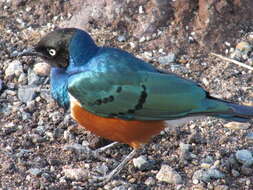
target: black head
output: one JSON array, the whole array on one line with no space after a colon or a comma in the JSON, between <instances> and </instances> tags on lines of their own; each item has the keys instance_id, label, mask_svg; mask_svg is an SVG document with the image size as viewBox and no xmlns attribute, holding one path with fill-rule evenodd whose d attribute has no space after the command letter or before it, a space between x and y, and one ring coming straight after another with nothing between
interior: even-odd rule
<instances>
[{"instance_id":1,"label":"black head","mask_svg":"<svg viewBox=\"0 0 253 190\"><path fill-rule=\"evenodd\" d=\"M65 68L68 66L69 62L69 54L68 47L73 35L78 29L74 28L66 28L62 29L58 29L52 32L51 32L41 39L33 48L26 50L21 53L18 54L18 56L38 56L42 58L51 65L56 67Z\"/></svg>"}]
</instances>

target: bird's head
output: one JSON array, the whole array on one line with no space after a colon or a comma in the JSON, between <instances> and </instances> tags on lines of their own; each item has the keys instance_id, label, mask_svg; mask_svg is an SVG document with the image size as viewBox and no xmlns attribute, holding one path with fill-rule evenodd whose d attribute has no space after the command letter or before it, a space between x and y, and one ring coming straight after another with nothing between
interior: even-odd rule
<instances>
[{"instance_id":1,"label":"bird's head","mask_svg":"<svg viewBox=\"0 0 253 190\"><path fill-rule=\"evenodd\" d=\"M67 68L69 64L70 55L77 59L84 60L88 57L87 52L97 47L88 33L79 29L73 28L62 28L49 33L45 36L33 47L22 52L17 54L17 56L37 56L43 59L53 67L63 68ZM79 60L75 61L79 63Z\"/></svg>"}]
</instances>

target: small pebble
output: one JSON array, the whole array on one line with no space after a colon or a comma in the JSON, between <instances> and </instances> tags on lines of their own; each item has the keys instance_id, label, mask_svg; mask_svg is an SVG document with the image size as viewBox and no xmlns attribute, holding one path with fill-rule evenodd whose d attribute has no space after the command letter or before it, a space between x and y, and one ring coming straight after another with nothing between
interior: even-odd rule
<instances>
[{"instance_id":1,"label":"small pebble","mask_svg":"<svg viewBox=\"0 0 253 190\"><path fill-rule=\"evenodd\" d=\"M202 163L201 166L201 168L208 169L211 167L211 164L206 163Z\"/></svg>"},{"instance_id":2,"label":"small pebble","mask_svg":"<svg viewBox=\"0 0 253 190\"><path fill-rule=\"evenodd\" d=\"M229 187L226 185L216 185L218 186L214 187L214 190L229 190Z\"/></svg>"},{"instance_id":3,"label":"small pebble","mask_svg":"<svg viewBox=\"0 0 253 190\"><path fill-rule=\"evenodd\" d=\"M188 160L188 161L192 160L193 156L194 155L190 152L191 148L191 145L189 144L180 143L180 152L181 150L180 155L180 159L183 160Z\"/></svg>"},{"instance_id":4,"label":"small pebble","mask_svg":"<svg viewBox=\"0 0 253 190\"><path fill-rule=\"evenodd\" d=\"M225 175L217 169L213 168L207 170L203 169L202 169L195 171L192 178L194 179L192 180L196 179L200 181L209 182L213 179L219 179L224 177Z\"/></svg>"},{"instance_id":5,"label":"small pebble","mask_svg":"<svg viewBox=\"0 0 253 190\"><path fill-rule=\"evenodd\" d=\"M85 170L87 169L81 168L64 168L63 171L64 174L67 178L75 180L83 180L87 179L88 175L89 175L89 171Z\"/></svg>"},{"instance_id":6,"label":"small pebble","mask_svg":"<svg viewBox=\"0 0 253 190\"><path fill-rule=\"evenodd\" d=\"M166 182L172 184L179 184L183 183L182 177L177 173L174 169L167 165L162 165L161 169L159 171L156 176L156 178L160 181Z\"/></svg>"},{"instance_id":7,"label":"small pebble","mask_svg":"<svg viewBox=\"0 0 253 190\"><path fill-rule=\"evenodd\" d=\"M18 76L22 73L23 73L23 68L21 62L19 60L15 60L9 63L7 63L8 65L5 71L5 75L6 77L13 76L13 75Z\"/></svg>"},{"instance_id":8,"label":"small pebble","mask_svg":"<svg viewBox=\"0 0 253 190\"><path fill-rule=\"evenodd\" d=\"M233 169L232 170L231 172L234 177L236 177L240 176L240 174L237 170Z\"/></svg>"},{"instance_id":9,"label":"small pebble","mask_svg":"<svg viewBox=\"0 0 253 190\"><path fill-rule=\"evenodd\" d=\"M37 176L41 175L42 171L41 169L37 168L32 168L28 170L28 174L29 173L32 175Z\"/></svg>"},{"instance_id":10,"label":"small pebble","mask_svg":"<svg viewBox=\"0 0 253 190\"><path fill-rule=\"evenodd\" d=\"M153 177L149 177L145 180L145 184L148 186L155 185L156 182L154 178Z\"/></svg>"},{"instance_id":11,"label":"small pebble","mask_svg":"<svg viewBox=\"0 0 253 190\"><path fill-rule=\"evenodd\" d=\"M246 136L246 140L251 141L253 141L253 132L249 132Z\"/></svg>"},{"instance_id":12,"label":"small pebble","mask_svg":"<svg viewBox=\"0 0 253 190\"><path fill-rule=\"evenodd\" d=\"M40 63L35 64L33 68L34 71L37 75L42 76L49 76L50 72L50 67L51 69L50 65L44 62L40 62Z\"/></svg>"},{"instance_id":13,"label":"small pebble","mask_svg":"<svg viewBox=\"0 0 253 190\"><path fill-rule=\"evenodd\" d=\"M123 35L119 35L117 39L119 42L125 42L126 41L126 37Z\"/></svg>"},{"instance_id":14,"label":"small pebble","mask_svg":"<svg viewBox=\"0 0 253 190\"><path fill-rule=\"evenodd\" d=\"M246 185L250 186L249 185L251 184L251 180L249 179L246 180Z\"/></svg>"},{"instance_id":15,"label":"small pebble","mask_svg":"<svg viewBox=\"0 0 253 190\"><path fill-rule=\"evenodd\" d=\"M143 6L139 6L139 14L143 14L144 13Z\"/></svg>"},{"instance_id":16,"label":"small pebble","mask_svg":"<svg viewBox=\"0 0 253 190\"><path fill-rule=\"evenodd\" d=\"M25 103L32 101L36 96L37 92L37 87L31 86L25 85L27 86L20 86L18 89L18 96L19 100Z\"/></svg>"},{"instance_id":17,"label":"small pebble","mask_svg":"<svg viewBox=\"0 0 253 190\"><path fill-rule=\"evenodd\" d=\"M146 40L145 36L142 36L139 40L140 43L144 42Z\"/></svg>"},{"instance_id":18,"label":"small pebble","mask_svg":"<svg viewBox=\"0 0 253 190\"><path fill-rule=\"evenodd\" d=\"M74 144L66 145L64 146L64 150L70 150L78 154L82 153L87 151L86 147L82 146L81 144L75 143Z\"/></svg>"},{"instance_id":19,"label":"small pebble","mask_svg":"<svg viewBox=\"0 0 253 190\"><path fill-rule=\"evenodd\" d=\"M115 187L111 190L128 190L128 188L126 186L122 185Z\"/></svg>"},{"instance_id":20,"label":"small pebble","mask_svg":"<svg viewBox=\"0 0 253 190\"><path fill-rule=\"evenodd\" d=\"M105 163L104 163L100 165L99 164L96 168L96 171L102 175L106 175L109 169Z\"/></svg>"},{"instance_id":21,"label":"small pebble","mask_svg":"<svg viewBox=\"0 0 253 190\"><path fill-rule=\"evenodd\" d=\"M24 84L23 85L27 83L27 77L25 73L21 73L18 79L18 83L20 84Z\"/></svg>"},{"instance_id":22,"label":"small pebble","mask_svg":"<svg viewBox=\"0 0 253 190\"><path fill-rule=\"evenodd\" d=\"M193 179L193 184L198 184L199 182L199 180L197 179Z\"/></svg>"},{"instance_id":23,"label":"small pebble","mask_svg":"<svg viewBox=\"0 0 253 190\"><path fill-rule=\"evenodd\" d=\"M31 69L29 69L28 72L28 85L32 85L37 86L35 85L40 85L41 83L42 82L40 77Z\"/></svg>"},{"instance_id":24,"label":"small pebble","mask_svg":"<svg viewBox=\"0 0 253 190\"><path fill-rule=\"evenodd\" d=\"M203 78L202 81L205 86L208 86L209 84L208 80L205 78Z\"/></svg>"},{"instance_id":25,"label":"small pebble","mask_svg":"<svg viewBox=\"0 0 253 190\"><path fill-rule=\"evenodd\" d=\"M252 49L252 44L251 46L248 42L244 41L239 42L236 46L236 49L240 50L243 54L248 54Z\"/></svg>"},{"instance_id":26,"label":"small pebble","mask_svg":"<svg viewBox=\"0 0 253 190\"><path fill-rule=\"evenodd\" d=\"M147 170L149 167L149 162L148 162L146 157L144 156L139 156L138 158L134 158L133 161L134 166L142 171L145 170Z\"/></svg>"},{"instance_id":27,"label":"small pebble","mask_svg":"<svg viewBox=\"0 0 253 190\"><path fill-rule=\"evenodd\" d=\"M241 173L244 175L248 176L252 176L253 172L253 168L250 167L246 165L243 165L241 168Z\"/></svg>"}]
</instances>

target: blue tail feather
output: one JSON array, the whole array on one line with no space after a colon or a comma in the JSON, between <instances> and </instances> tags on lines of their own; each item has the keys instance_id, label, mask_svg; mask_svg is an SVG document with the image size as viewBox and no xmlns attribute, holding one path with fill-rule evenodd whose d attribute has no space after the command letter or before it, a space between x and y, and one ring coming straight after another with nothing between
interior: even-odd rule
<instances>
[{"instance_id":1,"label":"blue tail feather","mask_svg":"<svg viewBox=\"0 0 253 190\"><path fill-rule=\"evenodd\" d=\"M227 114L220 114L217 116L228 120L230 120L240 122L247 122L251 119L253 118L253 107L249 106L240 105L227 102L226 103L231 109L231 113Z\"/></svg>"}]
</instances>

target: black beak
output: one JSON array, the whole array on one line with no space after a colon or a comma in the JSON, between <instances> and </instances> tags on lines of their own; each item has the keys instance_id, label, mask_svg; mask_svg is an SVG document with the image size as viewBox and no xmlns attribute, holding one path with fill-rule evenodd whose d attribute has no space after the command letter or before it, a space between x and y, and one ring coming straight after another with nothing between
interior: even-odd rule
<instances>
[{"instance_id":1,"label":"black beak","mask_svg":"<svg viewBox=\"0 0 253 190\"><path fill-rule=\"evenodd\" d=\"M36 51L35 48L28 48L30 49L26 49L21 52L16 52L12 54L12 57L29 56L38 56L43 57L43 54L39 52Z\"/></svg>"}]
</instances>

